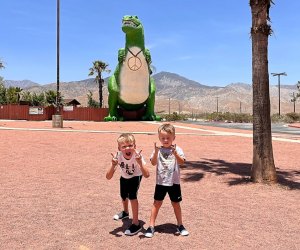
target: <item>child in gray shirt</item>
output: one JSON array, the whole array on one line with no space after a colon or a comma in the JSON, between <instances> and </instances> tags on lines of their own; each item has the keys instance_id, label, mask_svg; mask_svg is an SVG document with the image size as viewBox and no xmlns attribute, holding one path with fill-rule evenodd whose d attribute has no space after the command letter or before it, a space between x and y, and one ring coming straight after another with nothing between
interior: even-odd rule
<instances>
[{"instance_id":1,"label":"child in gray shirt","mask_svg":"<svg viewBox=\"0 0 300 250\"><path fill-rule=\"evenodd\" d=\"M181 235L186 236L190 234L185 228L182 223L182 216L180 203L182 200L180 182L180 169L179 165L182 165L185 161L185 156L181 148L172 144L175 139L175 129L173 125L169 124L164 124L159 127L158 132L158 136L161 143L161 147L157 147L155 142L153 153L150 160L152 165L156 166L156 184L154 196L154 201L151 213L149 226L145 233L145 237L151 238L154 234L154 227L156 218L159 210L167 193L171 201L177 221L177 230Z\"/></svg>"}]
</instances>

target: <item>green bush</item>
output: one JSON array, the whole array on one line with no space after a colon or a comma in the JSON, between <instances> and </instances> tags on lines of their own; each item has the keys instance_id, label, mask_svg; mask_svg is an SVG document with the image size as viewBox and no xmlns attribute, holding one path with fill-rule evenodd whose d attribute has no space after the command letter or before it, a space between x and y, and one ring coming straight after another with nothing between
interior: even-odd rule
<instances>
[{"instance_id":1,"label":"green bush","mask_svg":"<svg viewBox=\"0 0 300 250\"><path fill-rule=\"evenodd\" d=\"M300 120L300 114L298 113L291 112L293 113L288 113L284 115L275 114L274 113L271 117L272 122L275 123L292 123Z\"/></svg>"},{"instance_id":2,"label":"green bush","mask_svg":"<svg viewBox=\"0 0 300 250\"><path fill-rule=\"evenodd\" d=\"M291 112L292 113L288 113L287 112L286 117L292 121L292 122L299 121L300 119L300 114L299 113Z\"/></svg>"},{"instance_id":3,"label":"green bush","mask_svg":"<svg viewBox=\"0 0 300 250\"><path fill-rule=\"evenodd\" d=\"M163 120L170 121L186 120L187 120L187 115L181 114L176 113L178 112L173 112L173 114L162 114L161 117Z\"/></svg>"},{"instance_id":4,"label":"green bush","mask_svg":"<svg viewBox=\"0 0 300 250\"><path fill-rule=\"evenodd\" d=\"M211 113L199 114L197 117L207 120L212 121L224 121L233 122L238 123L236 122L243 123L248 123L253 121L253 119L252 115L243 113L233 113L227 112L223 113L219 112L215 112Z\"/></svg>"}]
</instances>

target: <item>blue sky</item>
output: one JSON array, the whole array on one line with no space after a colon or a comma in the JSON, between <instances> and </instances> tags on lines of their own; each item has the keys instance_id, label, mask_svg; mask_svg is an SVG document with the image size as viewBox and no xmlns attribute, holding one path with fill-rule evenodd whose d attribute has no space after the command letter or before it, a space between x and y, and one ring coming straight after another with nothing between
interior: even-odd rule
<instances>
[{"instance_id":1,"label":"blue sky","mask_svg":"<svg viewBox=\"0 0 300 250\"><path fill-rule=\"evenodd\" d=\"M60 81L76 81L88 78L88 72L94 60L101 60L109 64L109 68L113 71L117 63L117 53L119 48L124 47L125 37L121 29L121 20L124 15L138 15L144 26L146 47L150 49L153 64L157 69L156 73L163 71L172 72L205 85L216 86L224 86L231 83L240 82L251 84L252 79L251 64L251 40L250 36L251 20L251 12L248 0L209 1L193 0L162 0L140 1L131 0L123 1L112 0L108 1L100 0L60 0ZM0 75L7 80L22 80L27 79L42 84L56 82L56 0L0 0L0 11L1 15L0 30L0 58L5 64L5 69L0 71ZM275 0L270 10L271 24L274 33L269 39L269 72L286 72L287 76L281 78L281 84L296 84L300 79L300 20L299 15L300 1L292 0ZM277 77L270 76L270 84L277 84ZM104 77L111 75L104 73Z\"/></svg>"}]
</instances>

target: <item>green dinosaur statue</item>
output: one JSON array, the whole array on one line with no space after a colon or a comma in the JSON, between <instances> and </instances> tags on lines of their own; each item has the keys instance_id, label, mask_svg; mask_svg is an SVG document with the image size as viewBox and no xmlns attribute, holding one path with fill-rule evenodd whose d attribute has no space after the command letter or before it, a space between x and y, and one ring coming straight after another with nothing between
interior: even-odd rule
<instances>
[{"instance_id":1,"label":"green dinosaur statue","mask_svg":"<svg viewBox=\"0 0 300 250\"><path fill-rule=\"evenodd\" d=\"M106 121L121 121L126 120L126 117L119 115L117 109L120 108L127 111L136 111L141 109L144 107L145 111L142 117L142 120L160 120L160 117L155 115L154 111L155 97L155 91L156 89L154 79L150 75L152 72L150 68L151 60L150 51L145 48L143 26L137 16L133 16L125 15L122 20L122 29L126 36L125 48L118 49L118 64L113 74L109 79L108 87L109 95L108 99L109 111L109 115L103 119Z\"/></svg>"}]
</instances>

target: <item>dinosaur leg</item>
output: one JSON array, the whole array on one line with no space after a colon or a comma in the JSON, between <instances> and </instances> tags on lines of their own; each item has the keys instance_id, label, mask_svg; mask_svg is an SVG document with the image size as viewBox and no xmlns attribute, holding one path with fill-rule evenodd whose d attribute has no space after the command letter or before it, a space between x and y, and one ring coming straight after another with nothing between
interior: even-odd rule
<instances>
[{"instance_id":1,"label":"dinosaur leg","mask_svg":"<svg viewBox=\"0 0 300 250\"><path fill-rule=\"evenodd\" d=\"M155 121L155 120L160 121L161 119L160 117L155 115L154 111L155 99L155 94L156 90L155 83L153 78L150 78L150 94L148 99L146 103L146 110L145 114L142 118L142 120L146 120Z\"/></svg>"},{"instance_id":2,"label":"dinosaur leg","mask_svg":"<svg viewBox=\"0 0 300 250\"><path fill-rule=\"evenodd\" d=\"M118 86L116 82L116 79L114 75L112 75L109 80L108 90L109 90L108 104L109 106L109 115L103 119L105 120L103 121L115 121L119 120L118 114L117 114L118 96L119 95Z\"/></svg>"}]
</instances>

